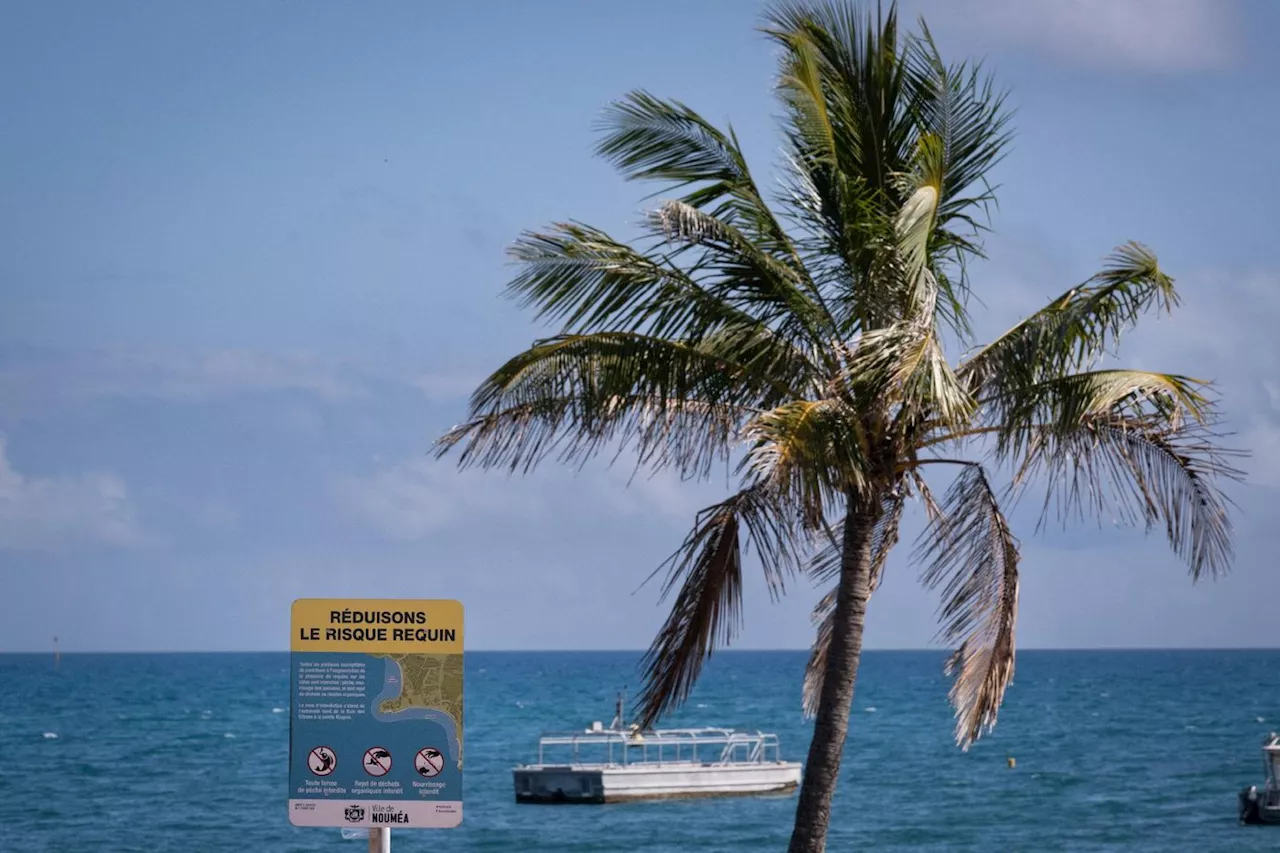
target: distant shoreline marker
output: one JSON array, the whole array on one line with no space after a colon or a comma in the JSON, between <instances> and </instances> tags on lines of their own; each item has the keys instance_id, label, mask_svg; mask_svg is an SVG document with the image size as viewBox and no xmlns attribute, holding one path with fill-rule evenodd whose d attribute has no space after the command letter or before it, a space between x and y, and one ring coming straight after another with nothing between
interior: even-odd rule
<instances>
[{"instance_id":1,"label":"distant shoreline marker","mask_svg":"<svg viewBox=\"0 0 1280 853\"><path fill-rule=\"evenodd\" d=\"M55 634L53 638L54 650L54 657L55 671L58 671L60 666L60 652L58 644L58 638Z\"/></svg>"}]
</instances>

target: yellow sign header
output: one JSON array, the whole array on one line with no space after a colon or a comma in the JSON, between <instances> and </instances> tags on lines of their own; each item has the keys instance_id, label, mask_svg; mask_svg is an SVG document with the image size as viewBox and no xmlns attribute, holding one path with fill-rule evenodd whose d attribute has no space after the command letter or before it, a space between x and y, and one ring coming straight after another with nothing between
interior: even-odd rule
<instances>
[{"instance_id":1,"label":"yellow sign header","mask_svg":"<svg viewBox=\"0 0 1280 853\"><path fill-rule=\"evenodd\" d=\"M291 611L291 650L295 652L326 652L368 654L461 654L463 650L463 608L461 602L453 600L369 599L299 599L293 603Z\"/></svg>"}]
</instances>

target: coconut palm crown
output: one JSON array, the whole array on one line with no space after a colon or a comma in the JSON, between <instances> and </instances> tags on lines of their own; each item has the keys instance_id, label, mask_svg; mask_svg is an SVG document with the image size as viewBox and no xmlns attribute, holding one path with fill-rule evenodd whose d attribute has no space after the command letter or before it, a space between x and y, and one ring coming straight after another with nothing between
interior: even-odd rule
<instances>
[{"instance_id":1,"label":"coconut palm crown","mask_svg":"<svg viewBox=\"0 0 1280 853\"><path fill-rule=\"evenodd\" d=\"M780 190L765 198L730 126L722 131L683 103L636 90L608 107L597 151L630 179L656 182L662 195L635 241L622 242L585 223L567 222L522 235L511 251L519 266L508 291L561 331L503 363L472 395L468 419L437 441L438 456L459 446L459 464L526 472L549 456L577 464L603 451L630 450L642 466L701 480L726 465L738 482L736 493L703 510L668 564L664 596L675 595L669 615L645 657L636 721L648 726L687 698L707 657L739 628L745 552L752 549L773 592L798 575L830 587L815 609L816 637L804 683L803 707L816 718L792 849L821 849L852 698L867 600L880 582L908 499L919 499L929 519L915 551L925 585L941 588L940 640L956 650L947 663L961 747L992 727L1014 669L1020 550L1001 507L1030 486L1045 489L1045 507L1160 526L1194 578L1224 571L1232 556L1229 504L1217 481L1238 476L1216 443L1218 419L1208 383L1181 375L1098 367L1125 329L1147 312L1169 312L1178 302L1173 282L1146 247L1130 241L1111 252L1100 270L984 346L970 345L968 260L982 256L980 218L994 195L987 178L1011 141L1004 101L977 64L944 62L928 30L900 38L895 9L864 14L838 3L780 4L769 13L763 32L780 48L777 84L785 145ZM944 355L944 338L968 346L954 363ZM943 492L928 484L949 468L955 476ZM1003 490L992 484L997 470L1010 477Z\"/></svg>"}]
</instances>

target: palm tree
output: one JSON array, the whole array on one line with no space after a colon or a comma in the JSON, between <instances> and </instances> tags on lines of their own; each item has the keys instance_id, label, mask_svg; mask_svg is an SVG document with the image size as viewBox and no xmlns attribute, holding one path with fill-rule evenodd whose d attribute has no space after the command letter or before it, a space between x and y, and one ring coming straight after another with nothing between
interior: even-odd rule
<instances>
[{"instance_id":1,"label":"palm tree","mask_svg":"<svg viewBox=\"0 0 1280 853\"><path fill-rule=\"evenodd\" d=\"M734 637L740 614L744 549L754 546L770 589L780 595L789 579L805 575L830 587L815 610L816 638L805 676L803 708L815 717L790 850L822 851L853 697L868 599L879 584L908 498L922 502L929 522L917 549L926 585L942 587L941 638L956 649L946 665L962 748L992 727L1013 669L1020 548L1001 511L1001 500L1036 484L1064 509L1159 524L1195 579L1227 568L1232 550L1228 503L1214 479L1239 476L1215 442L1216 413L1207 383L1183 376L1097 366L1123 330L1148 310L1168 311L1178 302L1172 280L1141 244L1122 244L1098 273L954 365L944 356L944 338L969 343L967 260L981 255L979 213L994 196L985 178L1010 141L1003 99L977 65L944 63L923 20L920 34L899 38L896 8L865 13L833 2L777 5L763 30L782 52L776 87L784 110L784 190L769 204L752 176L732 128L721 131L681 102L634 91L607 109L598 150L628 178L659 181L671 195L645 219L643 236L629 244L581 222L523 234L511 252L520 265L508 291L562 330L502 364L472 395L468 420L438 439L437 457L462 444L458 464L527 472L549 455L578 464L606 449L633 451L639 465L699 480L723 463L741 480L737 493L699 513L690 534L668 561L664 596L675 593L669 616L647 653L636 721L647 726L686 699L707 656ZM959 472L937 500L924 474L950 465ZM992 483L992 470L1012 473L1002 497Z\"/></svg>"}]
</instances>

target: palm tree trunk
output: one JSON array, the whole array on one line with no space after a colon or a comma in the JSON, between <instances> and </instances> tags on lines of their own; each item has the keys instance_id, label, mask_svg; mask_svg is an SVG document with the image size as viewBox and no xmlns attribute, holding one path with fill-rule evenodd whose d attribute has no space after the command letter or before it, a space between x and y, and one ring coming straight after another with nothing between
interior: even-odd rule
<instances>
[{"instance_id":1,"label":"palm tree trunk","mask_svg":"<svg viewBox=\"0 0 1280 853\"><path fill-rule=\"evenodd\" d=\"M870 596L871 545L876 518L876 500L860 504L851 497L845 520L841 568L833 626L813 734L802 779L789 853L824 853L833 796L837 783L860 657L867 601Z\"/></svg>"}]
</instances>

